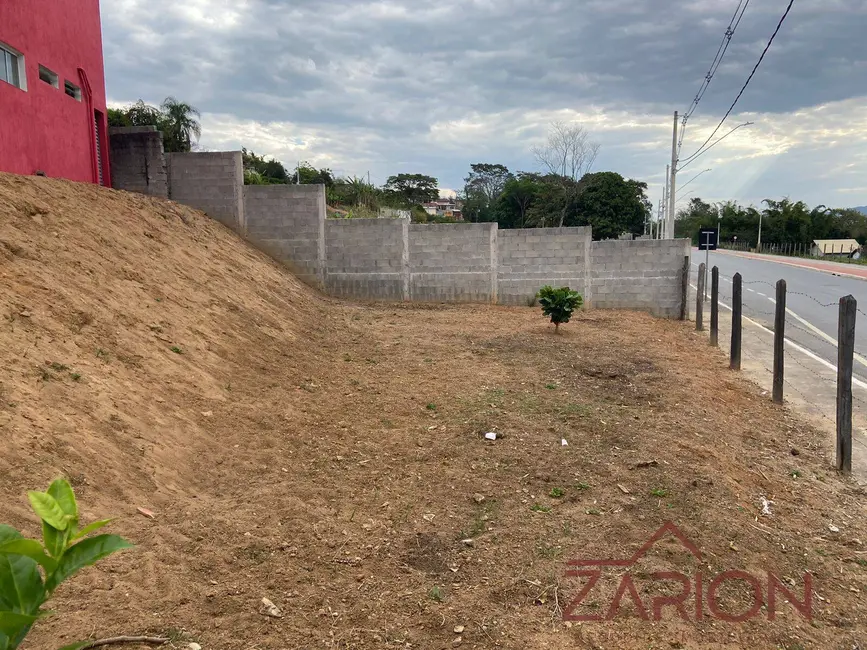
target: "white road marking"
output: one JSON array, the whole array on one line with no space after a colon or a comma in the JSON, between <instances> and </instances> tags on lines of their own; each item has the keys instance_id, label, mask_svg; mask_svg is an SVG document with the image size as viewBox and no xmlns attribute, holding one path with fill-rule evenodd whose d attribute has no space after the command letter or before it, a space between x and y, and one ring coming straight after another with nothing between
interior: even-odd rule
<instances>
[{"instance_id":1,"label":"white road marking","mask_svg":"<svg viewBox=\"0 0 867 650\"><path fill-rule=\"evenodd\" d=\"M814 353L798 344L788 338L784 338L784 342L796 350L808 357L818 362L834 372L836 374L837 370L837 366L820 357ZM746 316L742 316L743 320L768 333L773 335L773 331ZM856 377L852 376L852 384L867 391L867 384ZM734 310L720 300L718 304L730 311ZM697 290L693 285L689 285L693 288Z\"/></svg>"},{"instance_id":2,"label":"white road marking","mask_svg":"<svg viewBox=\"0 0 867 650\"><path fill-rule=\"evenodd\" d=\"M838 341L811 323L788 308L786 308L786 312L804 325L812 331L818 336L826 341L836 348L838 347ZM867 368L867 359L857 353L853 353L853 358ZM776 305L776 299L768 297L769 301Z\"/></svg>"}]
</instances>

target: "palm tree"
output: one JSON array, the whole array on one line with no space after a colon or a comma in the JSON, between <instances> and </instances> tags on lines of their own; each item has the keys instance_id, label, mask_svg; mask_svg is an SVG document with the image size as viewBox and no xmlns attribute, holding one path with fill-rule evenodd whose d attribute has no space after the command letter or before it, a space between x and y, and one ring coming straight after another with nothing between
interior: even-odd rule
<instances>
[{"instance_id":1,"label":"palm tree","mask_svg":"<svg viewBox=\"0 0 867 650\"><path fill-rule=\"evenodd\" d=\"M201 135L201 126L199 122L201 115L198 109L185 102L181 102L170 96L165 99L161 106L163 117L162 129L164 136L164 148L166 152L188 152L192 149L193 137L197 141Z\"/></svg>"}]
</instances>

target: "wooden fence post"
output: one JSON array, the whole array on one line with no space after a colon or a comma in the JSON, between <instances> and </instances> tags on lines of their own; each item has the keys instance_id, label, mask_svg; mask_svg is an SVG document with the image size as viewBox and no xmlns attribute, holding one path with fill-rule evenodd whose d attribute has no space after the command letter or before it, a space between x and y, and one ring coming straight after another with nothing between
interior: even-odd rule
<instances>
[{"instance_id":1,"label":"wooden fence post","mask_svg":"<svg viewBox=\"0 0 867 650\"><path fill-rule=\"evenodd\" d=\"M717 266L712 267L711 294L710 333L710 345L718 347L718 335L719 325L718 321L719 307L719 270Z\"/></svg>"},{"instance_id":2,"label":"wooden fence post","mask_svg":"<svg viewBox=\"0 0 867 650\"><path fill-rule=\"evenodd\" d=\"M730 368L733 370L740 370L741 368L742 300L742 276L737 272L733 277L732 319L731 345L730 356Z\"/></svg>"},{"instance_id":3,"label":"wooden fence post","mask_svg":"<svg viewBox=\"0 0 867 650\"><path fill-rule=\"evenodd\" d=\"M840 299L839 310L838 341L837 405L837 424L836 463L837 469L847 473L851 472L852 458L852 381L857 301L851 294Z\"/></svg>"},{"instance_id":4,"label":"wooden fence post","mask_svg":"<svg viewBox=\"0 0 867 650\"><path fill-rule=\"evenodd\" d=\"M689 286L690 264L690 257L688 255L684 257L684 261L682 269L682 295L680 320L688 320L688 294Z\"/></svg>"},{"instance_id":5,"label":"wooden fence post","mask_svg":"<svg viewBox=\"0 0 867 650\"><path fill-rule=\"evenodd\" d=\"M698 276L696 296L696 331L704 331L703 320L703 307L705 288L705 263L700 263L698 271Z\"/></svg>"},{"instance_id":6,"label":"wooden fence post","mask_svg":"<svg viewBox=\"0 0 867 650\"><path fill-rule=\"evenodd\" d=\"M786 280L780 279L776 286L776 307L774 333L773 389L773 402L783 404L784 382L784 351L786 312Z\"/></svg>"}]
</instances>

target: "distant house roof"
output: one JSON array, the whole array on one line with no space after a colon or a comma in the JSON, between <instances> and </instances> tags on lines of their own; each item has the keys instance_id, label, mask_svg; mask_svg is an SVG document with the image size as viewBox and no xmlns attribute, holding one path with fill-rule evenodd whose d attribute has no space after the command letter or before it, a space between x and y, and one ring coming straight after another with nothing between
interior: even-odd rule
<instances>
[{"instance_id":1,"label":"distant house roof","mask_svg":"<svg viewBox=\"0 0 867 650\"><path fill-rule=\"evenodd\" d=\"M861 248L860 244L854 239L835 239L833 240L814 240L814 243L823 254L828 253L835 253L848 254Z\"/></svg>"}]
</instances>

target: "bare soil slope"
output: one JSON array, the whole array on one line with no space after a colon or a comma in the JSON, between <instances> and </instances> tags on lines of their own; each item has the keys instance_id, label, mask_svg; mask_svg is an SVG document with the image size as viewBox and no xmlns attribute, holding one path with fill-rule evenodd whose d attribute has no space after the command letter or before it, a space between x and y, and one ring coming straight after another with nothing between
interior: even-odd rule
<instances>
[{"instance_id":1,"label":"bare soil slope","mask_svg":"<svg viewBox=\"0 0 867 650\"><path fill-rule=\"evenodd\" d=\"M220 649L345 648L843 648L867 647L867 534L863 491L830 470L819 434L735 375L687 324L659 321L640 314L600 311L581 314L556 337L535 309L474 306L351 305L321 298L207 216L168 202L61 181L0 175L0 520L38 535L23 494L64 473L76 484L86 519L117 515L114 528L138 546L80 574L57 593L55 616L40 625L28 648L52 648L83 637L154 631ZM705 600L699 622L690 596L685 622L668 606L660 621L646 620L628 593L613 622L563 623L562 614L587 581L566 574L569 559L628 558L667 521L675 523L701 552L700 562L667 535L630 570L651 619L653 598L677 590L649 579L655 571L703 572L708 582L723 571L774 572L800 599L805 571L813 579L812 623L781 601L770 621L766 590L758 616L739 624L714 619ZM624 569L606 572L573 614L606 615ZM727 582L719 592L721 610L738 613L751 607L751 590ZM265 617L260 611L263 596L277 604L283 618ZM771 516L761 515L761 496L773 501ZM489 430L503 434L493 443L482 436Z\"/></svg>"}]
</instances>

